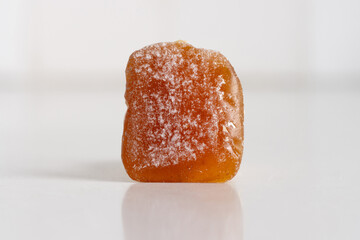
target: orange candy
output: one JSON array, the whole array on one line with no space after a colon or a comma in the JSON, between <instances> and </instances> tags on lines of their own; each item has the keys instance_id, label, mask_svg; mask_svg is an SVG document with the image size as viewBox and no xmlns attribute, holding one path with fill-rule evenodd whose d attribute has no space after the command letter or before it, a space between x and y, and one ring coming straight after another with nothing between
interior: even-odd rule
<instances>
[{"instance_id":1,"label":"orange candy","mask_svg":"<svg viewBox=\"0 0 360 240\"><path fill-rule=\"evenodd\" d=\"M135 52L130 56L126 70L126 90L125 97L128 108L125 118L122 148L122 158L126 171L132 179L143 182L224 182L234 177L239 168L243 150L243 97L241 84L233 68L227 59L218 52L194 47L182 41L166 43L159 43L145 47Z\"/></svg>"}]
</instances>

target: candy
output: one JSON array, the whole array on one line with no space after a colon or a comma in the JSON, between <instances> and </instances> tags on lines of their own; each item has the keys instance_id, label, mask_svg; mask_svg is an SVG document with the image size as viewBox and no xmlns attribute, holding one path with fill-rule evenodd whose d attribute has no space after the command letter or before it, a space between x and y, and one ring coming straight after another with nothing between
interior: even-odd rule
<instances>
[{"instance_id":1,"label":"candy","mask_svg":"<svg viewBox=\"0 0 360 240\"><path fill-rule=\"evenodd\" d=\"M135 52L130 56L126 70L126 90L125 97L128 108L125 118L122 148L122 157L125 168L130 177L135 180L145 182L224 182L234 177L239 168L243 150L243 98L241 84L233 68L227 59L221 54L215 51L197 48L182 41L167 43L159 43L145 47Z\"/></svg>"}]
</instances>

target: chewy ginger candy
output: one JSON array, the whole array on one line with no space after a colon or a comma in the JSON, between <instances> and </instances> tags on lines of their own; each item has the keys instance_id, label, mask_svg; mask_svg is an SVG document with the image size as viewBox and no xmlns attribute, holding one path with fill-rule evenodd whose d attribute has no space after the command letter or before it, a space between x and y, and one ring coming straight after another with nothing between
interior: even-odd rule
<instances>
[{"instance_id":1,"label":"chewy ginger candy","mask_svg":"<svg viewBox=\"0 0 360 240\"><path fill-rule=\"evenodd\" d=\"M122 158L124 166L129 176L134 180L144 182L224 182L234 177L240 166L243 150L243 97L241 84L230 62L219 52L195 47L183 41L159 43L148 46L136 51L130 56L126 70L126 88L125 97L128 109L125 116L122 149Z\"/></svg>"}]
</instances>

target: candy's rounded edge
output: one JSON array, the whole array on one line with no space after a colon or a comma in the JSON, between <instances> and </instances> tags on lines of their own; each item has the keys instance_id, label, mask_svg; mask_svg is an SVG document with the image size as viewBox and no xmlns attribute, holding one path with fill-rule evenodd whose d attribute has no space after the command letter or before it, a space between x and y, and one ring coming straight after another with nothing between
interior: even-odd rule
<instances>
[{"instance_id":1,"label":"candy's rounded edge","mask_svg":"<svg viewBox=\"0 0 360 240\"><path fill-rule=\"evenodd\" d=\"M241 124L241 140L242 138L241 145L241 153L239 157L239 162L236 170L232 176L227 180L225 181L228 181L235 177L239 171L243 159L244 147L244 120L245 116L244 109L244 97L243 88L239 77L238 77L236 72L234 68L230 62L224 55L220 53L226 60L231 70L233 76L234 76L237 83L240 89L240 104L241 112L240 110Z\"/></svg>"}]
</instances>

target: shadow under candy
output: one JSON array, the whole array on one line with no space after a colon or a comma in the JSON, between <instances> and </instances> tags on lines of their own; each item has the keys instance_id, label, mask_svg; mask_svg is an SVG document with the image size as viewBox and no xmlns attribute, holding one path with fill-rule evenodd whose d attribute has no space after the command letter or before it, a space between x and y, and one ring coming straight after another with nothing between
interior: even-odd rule
<instances>
[{"instance_id":1,"label":"shadow under candy","mask_svg":"<svg viewBox=\"0 0 360 240\"><path fill-rule=\"evenodd\" d=\"M131 186L126 193L123 203L122 210L124 233L127 240L147 239L166 240L170 239L174 240L181 239L194 239L198 240L203 239L209 240L216 239L235 239L239 240L243 239L242 216L242 212L240 200L236 191L229 184L188 184L178 183L174 184L158 183L138 183Z\"/></svg>"},{"instance_id":2,"label":"shadow under candy","mask_svg":"<svg viewBox=\"0 0 360 240\"><path fill-rule=\"evenodd\" d=\"M64 166L53 166L40 168L24 169L18 169L13 173L23 176L27 176L40 178L53 179L81 180L93 181L116 182L133 182L126 173L121 160L111 160L113 161L105 160L97 161L89 161L79 162L68 164Z\"/></svg>"}]
</instances>

